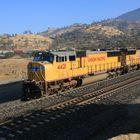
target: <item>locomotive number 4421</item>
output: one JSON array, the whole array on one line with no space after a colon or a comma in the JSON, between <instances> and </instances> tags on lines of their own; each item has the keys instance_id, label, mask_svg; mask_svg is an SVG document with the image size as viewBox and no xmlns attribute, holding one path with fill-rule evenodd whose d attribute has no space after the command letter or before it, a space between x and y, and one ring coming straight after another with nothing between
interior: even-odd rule
<instances>
[{"instance_id":1,"label":"locomotive number 4421","mask_svg":"<svg viewBox=\"0 0 140 140\"><path fill-rule=\"evenodd\" d=\"M65 69L66 68L66 64L61 64L57 66L57 69Z\"/></svg>"}]
</instances>

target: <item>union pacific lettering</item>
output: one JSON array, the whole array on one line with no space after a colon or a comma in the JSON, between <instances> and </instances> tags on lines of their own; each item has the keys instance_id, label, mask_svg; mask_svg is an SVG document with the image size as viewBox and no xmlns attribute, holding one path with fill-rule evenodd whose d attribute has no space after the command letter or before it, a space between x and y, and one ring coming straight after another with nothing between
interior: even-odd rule
<instances>
[{"instance_id":1,"label":"union pacific lettering","mask_svg":"<svg viewBox=\"0 0 140 140\"><path fill-rule=\"evenodd\" d=\"M104 56L100 57L90 57L88 58L88 62L103 61L105 61L106 57Z\"/></svg>"}]
</instances>

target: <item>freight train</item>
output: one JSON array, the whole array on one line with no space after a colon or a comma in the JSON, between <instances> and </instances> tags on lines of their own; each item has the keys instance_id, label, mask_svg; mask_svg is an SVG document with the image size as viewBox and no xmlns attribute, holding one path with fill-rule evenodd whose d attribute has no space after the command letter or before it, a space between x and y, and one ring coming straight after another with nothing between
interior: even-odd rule
<instances>
[{"instance_id":1,"label":"freight train","mask_svg":"<svg viewBox=\"0 0 140 140\"><path fill-rule=\"evenodd\" d=\"M140 50L130 49L123 49L119 50L115 50L93 51L88 50L84 51L43 51L37 52L35 53L33 61L28 63L28 80L24 81L23 86L23 92L24 90L23 98L26 99L37 97L40 97L44 95L48 95L63 91L80 86L81 86L84 79L88 76L93 76L100 73L108 73L109 77L112 77L124 74L130 72L128 71L132 71L140 69Z\"/></svg>"}]
</instances>

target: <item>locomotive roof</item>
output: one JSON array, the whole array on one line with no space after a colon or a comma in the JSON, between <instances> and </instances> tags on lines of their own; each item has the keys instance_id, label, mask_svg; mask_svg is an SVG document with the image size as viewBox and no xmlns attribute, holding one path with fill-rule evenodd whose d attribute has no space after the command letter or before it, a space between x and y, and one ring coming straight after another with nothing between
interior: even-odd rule
<instances>
[{"instance_id":1,"label":"locomotive roof","mask_svg":"<svg viewBox=\"0 0 140 140\"><path fill-rule=\"evenodd\" d=\"M120 50L111 50L99 51L93 51L87 50L87 52L85 53L90 54L95 54L100 53L113 52L120 52Z\"/></svg>"},{"instance_id":2,"label":"locomotive roof","mask_svg":"<svg viewBox=\"0 0 140 140\"><path fill-rule=\"evenodd\" d=\"M62 57L60 56L69 56L76 55L77 52L83 52L87 55L88 54L96 54L110 52L119 52L122 50L106 50L100 51L99 49L99 51L85 50L77 50L75 51L76 50L72 51L63 50L65 51L61 50L57 50L59 51L44 51L49 53L55 55ZM135 50L133 49L128 49L131 50Z\"/></svg>"},{"instance_id":3,"label":"locomotive roof","mask_svg":"<svg viewBox=\"0 0 140 140\"><path fill-rule=\"evenodd\" d=\"M50 52L51 54L59 56L63 56L76 55L76 52L74 51L54 51Z\"/></svg>"},{"instance_id":4,"label":"locomotive roof","mask_svg":"<svg viewBox=\"0 0 140 140\"><path fill-rule=\"evenodd\" d=\"M106 53L106 52L119 52L120 50L107 50L107 51L91 51L91 50L86 50L86 51L83 50L80 51L80 50L79 51L49 51L49 53L53 54L53 55L57 55L57 56L70 56L70 55L76 55L76 52L85 52L86 54L97 54L97 53ZM48 51L47 52L48 52Z\"/></svg>"}]
</instances>

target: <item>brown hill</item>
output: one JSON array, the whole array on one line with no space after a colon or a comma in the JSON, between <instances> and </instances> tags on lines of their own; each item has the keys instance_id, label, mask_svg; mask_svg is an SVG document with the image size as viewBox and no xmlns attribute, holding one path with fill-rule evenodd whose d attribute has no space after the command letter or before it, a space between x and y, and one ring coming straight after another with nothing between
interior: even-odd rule
<instances>
[{"instance_id":1,"label":"brown hill","mask_svg":"<svg viewBox=\"0 0 140 140\"><path fill-rule=\"evenodd\" d=\"M8 35L0 36L0 49L13 49L11 50L15 49L26 50L43 49L47 49L51 46L52 42L52 40L48 37L44 37L40 35L26 34L20 34L22 35L18 35L12 36Z\"/></svg>"},{"instance_id":2,"label":"brown hill","mask_svg":"<svg viewBox=\"0 0 140 140\"><path fill-rule=\"evenodd\" d=\"M109 25L105 25L101 23L97 23L95 24L85 25L81 25L81 27L70 32L66 32L60 35L57 35L54 40L52 46L55 48L67 48L72 49L70 48L85 49L103 48L107 46L109 47L113 45L108 46L108 45L114 43L111 41L117 41L117 38L121 38L124 36L124 32L114 26L114 27Z\"/></svg>"},{"instance_id":3,"label":"brown hill","mask_svg":"<svg viewBox=\"0 0 140 140\"><path fill-rule=\"evenodd\" d=\"M116 48L120 47L139 48L140 40L140 22L133 22L120 20L116 19L118 20L113 19L115 20L107 20L100 22L93 23L88 25L81 25L77 28L71 31L67 32L63 32L63 33L59 35L57 34L54 39L52 45L53 48L58 49L70 49L74 48L79 49L87 49L106 48Z\"/></svg>"},{"instance_id":4,"label":"brown hill","mask_svg":"<svg viewBox=\"0 0 140 140\"><path fill-rule=\"evenodd\" d=\"M82 24L75 23L75 24L68 26L60 28L54 29L55 28L50 28L50 27L45 31L37 34L44 36L49 37L51 37L53 38L59 35L61 35L65 33L71 32L80 28L81 28L81 26Z\"/></svg>"}]
</instances>

